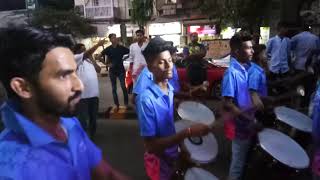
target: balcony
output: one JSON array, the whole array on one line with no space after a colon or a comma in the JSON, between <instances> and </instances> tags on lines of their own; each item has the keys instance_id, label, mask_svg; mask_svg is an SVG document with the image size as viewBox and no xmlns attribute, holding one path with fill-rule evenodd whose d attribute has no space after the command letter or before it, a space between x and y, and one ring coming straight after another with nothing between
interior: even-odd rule
<instances>
[{"instance_id":1,"label":"balcony","mask_svg":"<svg viewBox=\"0 0 320 180\"><path fill-rule=\"evenodd\" d=\"M111 19L115 18L119 16L119 8L116 8L112 6L94 6L90 7L86 7L85 10L85 14L86 18L93 19Z\"/></svg>"},{"instance_id":2,"label":"balcony","mask_svg":"<svg viewBox=\"0 0 320 180\"><path fill-rule=\"evenodd\" d=\"M162 16L175 15L176 13L177 8L177 4L175 3L169 3L167 4L163 4L160 10L159 11L159 15Z\"/></svg>"}]
</instances>

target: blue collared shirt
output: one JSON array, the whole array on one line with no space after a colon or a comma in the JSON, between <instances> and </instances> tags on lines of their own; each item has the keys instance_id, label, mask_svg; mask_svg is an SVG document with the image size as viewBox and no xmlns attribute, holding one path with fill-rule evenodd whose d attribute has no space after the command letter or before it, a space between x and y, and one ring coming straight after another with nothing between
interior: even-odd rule
<instances>
[{"instance_id":1,"label":"blue collared shirt","mask_svg":"<svg viewBox=\"0 0 320 180\"><path fill-rule=\"evenodd\" d=\"M248 76L249 78L248 83L249 89L255 90L260 96L265 97L267 96L267 87L266 76L263 68L258 65L255 63L251 62L251 65L248 71Z\"/></svg>"},{"instance_id":2,"label":"blue collared shirt","mask_svg":"<svg viewBox=\"0 0 320 180\"><path fill-rule=\"evenodd\" d=\"M231 57L230 64L229 68L226 71L223 78L222 85L222 96L225 97L232 97L236 105L239 109L243 111L250 110L252 107L252 103L251 98L248 87L248 75L247 68L248 70L250 64L246 67L240 64L235 58ZM250 136L252 131L249 127L250 121L242 119L237 119L235 120L236 132L236 137L243 138Z\"/></svg>"},{"instance_id":3,"label":"blue collared shirt","mask_svg":"<svg viewBox=\"0 0 320 180\"><path fill-rule=\"evenodd\" d=\"M310 32L308 31L304 31L294 36L291 40L292 50L294 54L295 58L294 65L295 69L301 70L305 70L305 65L306 61L312 50L318 49L320 46L319 37L318 37Z\"/></svg>"},{"instance_id":4,"label":"blue collared shirt","mask_svg":"<svg viewBox=\"0 0 320 180\"><path fill-rule=\"evenodd\" d=\"M134 85L133 89L133 93L138 95L139 94L143 92L144 90L152 84L153 84L153 74L149 71L147 67L144 67L144 68L141 72L138 78L136 83ZM175 93L180 91L180 87L178 74L175 65L173 67L173 76L169 81L169 82L173 87Z\"/></svg>"},{"instance_id":5,"label":"blue collared shirt","mask_svg":"<svg viewBox=\"0 0 320 180\"><path fill-rule=\"evenodd\" d=\"M314 143L316 146L317 150L319 150L320 148L320 87L318 84L317 90L314 97L313 102L312 121L313 119L313 131Z\"/></svg>"},{"instance_id":6,"label":"blue collared shirt","mask_svg":"<svg viewBox=\"0 0 320 180\"><path fill-rule=\"evenodd\" d=\"M91 172L98 164L102 159L102 153L100 149L96 147L88 137L79 124L77 119L73 118L61 118L60 122L63 129L67 132L68 138L67 144L57 140L26 117L18 112L18 106L10 102L5 105L1 111L6 129L0 134L0 179L5 178L17 180L40 180L44 179L53 180L87 180L91 179Z\"/></svg>"},{"instance_id":7,"label":"blue collared shirt","mask_svg":"<svg viewBox=\"0 0 320 180\"><path fill-rule=\"evenodd\" d=\"M137 96L136 100L137 112L139 121L140 129L140 133L142 137L166 137L174 135L176 133L174 123L173 98L174 94L173 92L173 88L168 82L168 96L163 92L158 85L153 82L146 90ZM171 157L176 157L178 153L177 149L178 145L173 146L166 149L164 155Z\"/></svg>"},{"instance_id":8,"label":"blue collared shirt","mask_svg":"<svg viewBox=\"0 0 320 180\"><path fill-rule=\"evenodd\" d=\"M291 43L289 38L285 37L282 38L282 39L277 35L269 40L267 44L267 55L269 62L268 61L269 69L270 71L274 73L286 73L288 70L289 72L288 60L290 56L291 48Z\"/></svg>"}]
</instances>

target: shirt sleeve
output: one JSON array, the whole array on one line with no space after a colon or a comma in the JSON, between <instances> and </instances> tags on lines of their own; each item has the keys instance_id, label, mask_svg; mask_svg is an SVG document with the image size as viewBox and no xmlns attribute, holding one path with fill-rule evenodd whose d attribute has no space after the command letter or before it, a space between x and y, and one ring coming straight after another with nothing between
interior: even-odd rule
<instances>
[{"instance_id":1,"label":"shirt sleeve","mask_svg":"<svg viewBox=\"0 0 320 180\"><path fill-rule=\"evenodd\" d=\"M102 50L101 54L103 55L107 55L108 57L108 48L106 48Z\"/></svg>"},{"instance_id":2,"label":"shirt sleeve","mask_svg":"<svg viewBox=\"0 0 320 180\"><path fill-rule=\"evenodd\" d=\"M127 48L123 46L122 47L124 56L125 54L129 54L130 52L131 51Z\"/></svg>"},{"instance_id":3,"label":"shirt sleeve","mask_svg":"<svg viewBox=\"0 0 320 180\"><path fill-rule=\"evenodd\" d=\"M234 98L235 96L235 80L233 76L232 75L232 74L229 69L228 69L224 75L222 83L222 96L225 97L230 97Z\"/></svg>"},{"instance_id":4,"label":"shirt sleeve","mask_svg":"<svg viewBox=\"0 0 320 180\"><path fill-rule=\"evenodd\" d=\"M138 117L140 126L140 135L143 137L151 137L156 135L156 131L155 114L151 101L148 97L139 95L136 100L137 110Z\"/></svg>"},{"instance_id":5,"label":"shirt sleeve","mask_svg":"<svg viewBox=\"0 0 320 180\"><path fill-rule=\"evenodd\" d=\"M133 45L134 44L130 45L129 49L130 47L129 52L129 56L128 61L133 62L134 58Z\"/></svg>"},{"instance_id":6,"label":"shirt sleeve","mask_svg":"<svg viewBox=\"0 0 320 180\"><path fill-rule=\"evenodd\" d=\"M85 136L85 141L87 149L88 161L90 169L94 169L102 160L103 158L101 149L96 146L89 138L86 134Z\"/></svg>"},{"instance_id":7,"label":"shirt sleeve","mask_svg":"<svg viewBox=\"0 0 320 180\"><path fill-rule=\"evenodd\" d=\"M268 60L270 60L272 55L271 52L272 54L272 39L271 39L267 42L267 46L266 51Z\"/></svg>"},{"instance_id":8,"label":"shirt sleeve","mask_svg":"<svg viewBox=\"0 0 320 180\"><path fill-rule=\"evenodd\" d=\"M260 82L261 80L261 78L259 74L255 72L251 73L250 72L249 77L248 86L250 90L253 90L258 91Z\"/></svg>"}]
</instances>

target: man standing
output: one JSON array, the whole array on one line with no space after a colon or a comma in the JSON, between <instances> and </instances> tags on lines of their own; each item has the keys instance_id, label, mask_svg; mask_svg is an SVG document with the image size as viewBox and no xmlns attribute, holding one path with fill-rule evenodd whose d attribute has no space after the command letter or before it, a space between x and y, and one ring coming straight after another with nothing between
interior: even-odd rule
<instances>
[{"instance_id":1,"label":"man standing","mask_svg":"<svg viewBox=\"0 0 320 180\"><path fill-rule=\"evenodd\" d=\"M142 52L148 44L145 42L144 31L142 30L138 30L134 33L136 34L137 42L132 44L130 47L129 61L133 62L133 67L132 74L133 82L135 83L139 75L142 70L146 65L146 61L143 55L142 56Z\"/></svg>"},{"instance_id":2,"label":"man standing","mask_svg":"<svg viewBox=\"0 0 320 180\"><path fill-rule=\"evenodd\" d=\"M222 87L223 105L225 110L231 112L231 120L228 119L225 123L226 137L232 140L232 159L229 172L229 180L238 180L242 179L244 167L247 159L247 155L251 142L254 130L252 124L254 124L254 112L252 109L253 105L251 99L248 86L248 69L250 65L250 60L253 56L252 37L244 32L235 35L230 39L231 55L230 66L226 71L223 78Z\"/></svg>"},{"instance_id":3,"label":"man standing","mask_svg":"<svg viewBox=\"0 0 320 180\"><path fill-rule=\"evenodd\" d=\"M73 50L75 55L75 59L77 64L77 74L81 80L84 86L84 89L81 95L81 99L78 105L77 110L77 115L80 121L83 128L87 131L87 122L89 119L89 133L91 138L94 138L96 131L96 123L99 106L99 87L97 73L94 66L95 61L93 60L92 55L98 47L102 46L105 42L105 40L101 40L91 48L87 50L86 49L84 44L76 44Z\"/></svg>"},{"instance_id":4,"label":"man standing","mask_svg":"<svg viewBox=\"0 0 320 180\"><path fill-rule=\"evenodd\" d=\"M129 54L129 49L125 47L118 44L118 40L117 39L116 34L109 34L109 38L112 44L101 52L101 55L107 55L108 60L107 61L108 63L109 61L111 65L109 70L109 74L112 86L112 90L114 102L117 108L118 111L119 107L119 102L117 94L117 78L119 78L121 87L123 92L124 101L124 105L128 107L128 93L125 84L125 69L123 65L123 56L127 54Z\"/></svg>"},{"instance_id":5,"label":"man standing","mask_svg":"<svg viewBox=\"0 0 320 180\"><path fill-rule=\"evenodd\" d=\"M303 31L293 37L292 36L291 43L292 50L295 58L294 65L295 70L302 71L306 71L305 66L306 61L309 56L313 50L320 48L320 46L319 37L318 37L310 32L310 30L309 26L305 25L303 28Z\"/></svg>"},{"instance_id":6,"label":"man standing","mask_svg":"<svg viewBox=\"0 0 320 180\"><path fill-rule=\"evenodd\" d=\"M286 36L288 31L288 27L286 23L282 22L279 22L277 27L278 33L279 34L274 37L269 39L268 43L267 44L267 52L268 62L270 74L270 80L272 80L286 76L289 72L289 66L291 59L291 48L290 39Z\"/></svg>"},{"instance_id":7,"label":"man standing","mask_svg":"<svg viewBox=\"0 0 320 180\"><path fill-rule=\"evenodd\" d=\"M0 57L0 81L2 81L7 91L9 99L1 110L3 116L6 129L0 134L0 175L1 179L11 179L16 180L29 179L38 180L42 179L63 180L80 179L78 180L101 179L116 179L121 180L128 179L115 170L103 159L101 150L90 140L79 124L76 118L72 117L76 109L76 105L80 100L83 85L76 73L77 65L74 59L73 53L60 41L50 33L27 27L11 27L0 30Z\"/></svg>"},{"instance_id":8,"label":"man standing","mask_svg":"<svg viewBox=\"0 0 320 180\"><path fill-rule=\"evenodd\" d=\"M176 133L174 123L173 114L173 95L174 95L172 86L168 83L168 79L172 78L172 70L173 66L171 54L173 49L165 41L160 38L155 38L151 40L146 48L143 52L147 62L148 68L153 75L153 83L149 86L140 94L136 97L136 103L141 135L144 139L145 154L144 155L144 162L148 177L152 180L170 180L174 172L174 166L179 156L178 149L178 144L188 137L203 136L209 132L209 127L201 124L196 124L180 132Z\"/></svg>"}]
</instances>

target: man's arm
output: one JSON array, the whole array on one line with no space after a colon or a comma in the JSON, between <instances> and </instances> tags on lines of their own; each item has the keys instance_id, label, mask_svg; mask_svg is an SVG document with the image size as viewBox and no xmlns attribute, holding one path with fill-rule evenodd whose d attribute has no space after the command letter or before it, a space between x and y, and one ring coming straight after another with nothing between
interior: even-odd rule
<instances>
[{"instance_id":1,"label":"man's arm","mask_svg":"<svg viewBox=\"0 0 320 180\"><path fill-rule=\"evenodd\" d=\"M90 48L84 52L84 56L83 54L84 59L89 58L91 55L92 57L92 54L96 51L98 47L102 46L106 41L104 38L103 40L101 40L95 45Z\"/></svg>"},{"instance_id":2,"label":"man's arm","mask_svg":"<svg viewBox=\"0 0 320 180\"><path fill-rule=\"evenodd\" d=\"M129 180L130 178L124 175L115 169L110 166L105 160L101 160L99 164L93 169L92 174L92 179L97 180L107 180L105 179L112 180Z\"/></svg>"}]
</instances>

